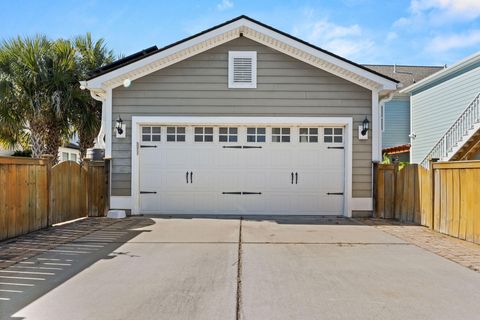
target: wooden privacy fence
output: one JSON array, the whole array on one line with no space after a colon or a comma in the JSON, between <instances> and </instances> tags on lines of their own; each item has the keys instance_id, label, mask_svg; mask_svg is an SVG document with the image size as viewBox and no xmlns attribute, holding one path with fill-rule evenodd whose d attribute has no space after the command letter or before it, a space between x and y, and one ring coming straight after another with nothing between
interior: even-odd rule
<instances>
[{"instance_id":1,"label":"wooden privacy fence","mask_svg":"<svg viewBox=\"0 0 480 320\"><path fill-rule=\"evenodd\" d=\"M0 157L0 240L6 239L37 230L62 222L88 216L103 216L106 210L107 192L108 188L104 162L95 162L85 161L83 166L71 161L62 162L52 167L51 162L51 157L47 156L41 159L20 158L12 157Z\"/></svg>"},{"instance_id":2,"label":"wooden privacy fence","mask_svg":"<svg viewBox=\"0 0 480 320\"><path fill-rule=\"evenodd\" d=\"M412 222L427 226L439 232L473 242L480 243L480 189L478 185L480 178L480 161L460 161L452 162L431 163L430 170L416 164L408 165L401 169L396 165L388 165L376 164L374 169L375 175L375 216L382 218L393 218L405 222Z\"/></svg>"}]
</instances>

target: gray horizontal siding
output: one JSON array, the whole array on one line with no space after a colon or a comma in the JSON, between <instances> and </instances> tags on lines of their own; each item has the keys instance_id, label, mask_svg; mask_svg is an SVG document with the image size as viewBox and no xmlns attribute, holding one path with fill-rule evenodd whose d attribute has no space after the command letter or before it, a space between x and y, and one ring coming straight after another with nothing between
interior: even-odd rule
<instances>
[{"instance_id":1,"label":"gray horizontal siding","mask_svg":"<svg viewBox=\"0 0 480 320\"><path fill-rule=\"evenodd\" d=\"M410 102L408 97L406 98L393 99L385 104L384 115L384 130L382 138L383 142L382 148L386 148L400 145L410 143L409 133L410 135Z\"/></svg>"},{"instance_id":2,"label":"gray horizontal siding","mask_svg":"<svg viewBox=\"0 0 480 320\"><path fill-rule=\"evenodd\" d=\"M423 160L428 153L448 129L471 102L480 91L480 67L456 77L448 80L424 91L415 94L411 97L412 109L412 132L416 133L416 138L412 142L411 156L413 162L417 163Z\"/></svg>"},{"instance_id":3,"label":"gray horizontal siding","mask_svg":"<svg viewBox=\"0 0 480 320\"><path fill-rule=\"evenodd\" d=\"M113 90L113 120L121 116L127 127L127 139L112 139L112 195L116 196L131 195L130 185L131 161L131 115L142 116L164 115L219 116L238 115L251 116L351 116L354 120L354 128L358 127L367 114L371 119L371 92L361 87L245 38L240 38L134 81L129 88L120 87ZM232 50L257 51L257 63L258 73L256 89L228 89L228 52ZM357 140L358 130L353 130L354 139L353 154L353 197L371 197L371 140Z\"/></svg>"}]
</instances>

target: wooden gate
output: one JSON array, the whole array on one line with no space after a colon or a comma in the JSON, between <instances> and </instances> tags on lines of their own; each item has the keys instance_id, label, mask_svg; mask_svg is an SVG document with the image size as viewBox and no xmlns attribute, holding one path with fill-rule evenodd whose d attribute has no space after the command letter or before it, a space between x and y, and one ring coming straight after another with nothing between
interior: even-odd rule
<instances>
[{"instance_id":1,"label":"wooden gate","mask_svg":"<svg viewBox=\"0 0 480 320\"><path fill-rule=\"evenodd\" d=\"M480 178L480 161L458 161L450 162L430 163L430 170L416 164L410 164L401 169L396 165L389 165L375 164L375 216L381 218L393 218L405 222L412 222L427 226L439 232L473 242L480 243L480 189L478 185Z\"/></svg>"},{"instance_id":2,"label":"wooden gate","mask_svg":"<svg viewBox=\"0 0 480 320\"><path fill-rule=\"evenodd\" d=\"M107 199L108 181L105 163L85 161L82 167L76 162L69 161L63 162L51 167L50 157L45 157L41 159L37 159L10 157L0 157L0 240L9 238L47 227L54 224L88 216L104 216L107 209Z\"/></svg>"}]
</instances>

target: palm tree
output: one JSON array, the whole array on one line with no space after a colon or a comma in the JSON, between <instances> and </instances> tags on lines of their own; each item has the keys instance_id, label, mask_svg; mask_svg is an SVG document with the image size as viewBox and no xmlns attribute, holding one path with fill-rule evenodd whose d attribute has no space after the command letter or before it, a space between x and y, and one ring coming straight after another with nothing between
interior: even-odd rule
<instances>
[{"instance_id":1,"label":"palm tree","mask_svg":"<svg viewBox=\"0 0 480 320\"><path fill-rule=\"evenodd\" d=\"M87 91L80 91L80 95L77 96L78 100L76 101L71 119L72 124L79 137L80 158L84 159L87 149L93 147L95 138L96 138L100 129L101 121L101 103L91 98ZM80 36L74 39L74 43L77 54L77 76L79 81L87 79L91 72L114 61L114 56L113 51L107 49L104 39L93 41L90 32L84 36ZM77 83L76 88L80 89Z\"/></svg>"},{"instance_id":2,"label":"palm tree","mask_svg":"<svg viewBox=\"0 0 480 320\"><path fill-rule=\"evenodd\" d=\"M33 38L17 38L3 42L0 46L0 143L9 146L25 145L26 137L32 150L32 157L38 157L45 152L56 156L62 142L70 137L73 130L78 132L82 159L85 155L86 149L92 146L100 127L101 113L101 105L79 88L79 81L85 79L90 72L113 61L113 53L106 48L103 38L95 42L89 33L84 37L79 37L72 41L64 40L50 41L44 36L37 36Z\"/></svg>"},{"instance_id":3,"label":"palm tree","mask_svg":"<svg viewBox=\"0 0 480 320\"><path fill-rule=\"evenodd\" d=\"M50 49L50 42L43 36L37 36L33 38L18 38L3 42L0 48L0 86L1 90L0 103L0 122L7 125L2 132L2 140L14 143L17 138L17 133L28 130L33 157L38 157L45 151L45 132L47 132L45 114L48 103L47 83L48 71L46 57Z\"/></svg>"}]
</instances>

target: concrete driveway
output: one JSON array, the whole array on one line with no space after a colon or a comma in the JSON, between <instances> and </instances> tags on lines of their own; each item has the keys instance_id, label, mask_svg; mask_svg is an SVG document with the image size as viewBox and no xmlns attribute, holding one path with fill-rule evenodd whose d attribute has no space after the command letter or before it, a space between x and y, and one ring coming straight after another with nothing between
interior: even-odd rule
<instances>
[{"instance_id":1,"label":"concrete driveway","mask_svg":"<svg viewBox=\"0 0 480 320\"><path fill-rule=\"evenodd\" d=\"M226 219L192 218L129 218L0 271L0 319L52 320L61 319L223 319L478 319L480 314L480 274L372 227L360 224L354 220L318 217L314 218Z\"/></svg>"}]
</instances>

